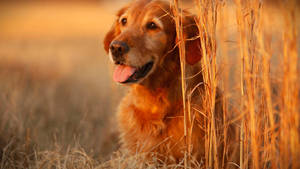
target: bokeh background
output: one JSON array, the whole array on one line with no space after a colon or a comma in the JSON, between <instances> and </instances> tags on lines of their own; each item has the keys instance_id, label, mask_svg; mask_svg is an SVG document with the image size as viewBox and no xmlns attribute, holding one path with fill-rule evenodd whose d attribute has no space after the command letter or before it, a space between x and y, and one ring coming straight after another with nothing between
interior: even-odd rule
<instances>
[{"instance_id":1,"label":"bokeh background","mask_svg":"<svg viewBox=\"0 0 300 169\"><path fill-rule=\"evenodd\" d=\"M90 155L102 161L108 157L118 147L115 131L116 125L112 125L114 113L124 90L113 82L110 75L111 66L102 44L105 34L109 29L114 19L115 12L126 2L125 0L117 1L92 0L76 1L22 1L0 1L0 160L5 148L17 151L5 151L11 153L11 160L17 160L14 158L23 158L22 152L27 154L49 150L65 152L69 147L79 147L83 149Z\"/></svg>"}]
</instances>

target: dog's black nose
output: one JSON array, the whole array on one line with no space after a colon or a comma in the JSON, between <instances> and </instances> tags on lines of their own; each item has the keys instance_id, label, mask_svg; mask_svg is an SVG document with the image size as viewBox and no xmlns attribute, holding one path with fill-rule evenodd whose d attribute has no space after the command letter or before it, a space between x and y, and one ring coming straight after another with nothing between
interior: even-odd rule
<instances>
[{"instance_id":1,"label":"dog's black nose","mask_svg":"<svg viewBox=\"0 0 300 169\"><path fill-rule=\"evenodd\" d=\"M113 41L110 45L110 50L113 56L113 57L117 59L117 58L122 56L127 53L128 53L129 49L129 45L128 47L127 43L120 41Z\"/></svg>"}]
</instances>

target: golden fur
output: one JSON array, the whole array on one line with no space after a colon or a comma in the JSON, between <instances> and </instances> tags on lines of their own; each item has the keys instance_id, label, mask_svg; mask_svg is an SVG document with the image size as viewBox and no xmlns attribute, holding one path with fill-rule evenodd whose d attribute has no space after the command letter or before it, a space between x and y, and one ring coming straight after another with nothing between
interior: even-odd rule
<instances>
[{"instance_id":1,"label":"golden fur","mask_svg":"<svg viewBox=\"0 0 300 169\"><path fill-rule=\"evenodd\" d=\"M110 54L109 47L113 40L124 41L128 43L131 48L129 52L124 59L124 63L133 66L140 66L152 59L155 61L153 70L145 78L138 82L130 85L130 89L120 104L117 116L119 124L120 137L122 148L127 150L132 153L141 152L149 152L156 153L165 157L171 157L177 161L181 160L184 156L185 145L183 137L184 133L183 110L183 105L181 89L180 62L178 49L174 47L177 42L175 24L172 18L172 11L170 4L162 1L138 0L121 9L117 14L117 18L110 31L108 32L104 41L106 51ZM187 66L187 75L199 75L187 80L189 90L203 81L199 64L193 65L201 59L200 44L198 39L191 41L186 41L186 46L187 52L186 56ZM205 150L205 132L204 117L198 113L193 112L196 116L196 123L193 127L192 142L192 154L197 159L203 158ZM186 38L192 38L198 36L198 31L193 16L187 13L183 16L184 34ZM199 110L203 110L202 104L204 88L201 84L193 95L191 104ZM148 31L143 28L147 20L153 20L153 18L159 19L163 27L153 31ZM216 113L220 126L222 123L222 112L220 102L217 102ZM125 16L128 21L126 27L120 24L120 19ZM219 101L222 99L218 98L215 100Z\"/></svg>"}]
</instances>

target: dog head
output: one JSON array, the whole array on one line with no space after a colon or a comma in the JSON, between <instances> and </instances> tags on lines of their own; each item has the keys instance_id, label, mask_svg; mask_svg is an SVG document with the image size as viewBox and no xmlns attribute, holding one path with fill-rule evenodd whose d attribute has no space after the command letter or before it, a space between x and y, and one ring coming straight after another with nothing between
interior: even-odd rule
<instances>
[{"instance_id":1,"label":"dog head","mask_svg":"<svg viewBox=\"0 0 300 169\"><path fill-rule=\"evenodd\" d=\"M166 55L175 47L178 40L176 37L176 28L170 4L163 1L155 0L137 0L117 12L117 17L111 29L107 34L104 40L105 49L116 66L114 73L114 81L124 84L127 83L140 83L151 74L155 71L159 64L163 62L167 63L163 60L167 59ZM186 62L193 65L201 59L200 42L197 38L193 40L186 41ZM182 19L183 20L184 34L185 39L190 39L198 36L198 30L193 16L189 15L184 15Z\"/></svg>"}]
</instances>

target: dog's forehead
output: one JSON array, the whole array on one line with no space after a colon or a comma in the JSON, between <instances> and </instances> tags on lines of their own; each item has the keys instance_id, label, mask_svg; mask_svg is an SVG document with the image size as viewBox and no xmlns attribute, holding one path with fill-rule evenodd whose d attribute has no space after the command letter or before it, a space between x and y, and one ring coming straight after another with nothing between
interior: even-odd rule
<instances>
[{"instance_id":1,"label":"dog's forehead","mask_svg":"<svg viewBox=\"0 0 300 169\"><path fill-rule=\"evenodd\" d=\"M138 20L138 18L153 17L159 17L163 16L168 13L169 13L170 9L170 5L167 2L159 0L150 1L146 0L139 0L135 2L137 3L132 3L129 7L126 12L126 15L130 15L131 16L136 20Z\"/></svg>"}]
</instances>

